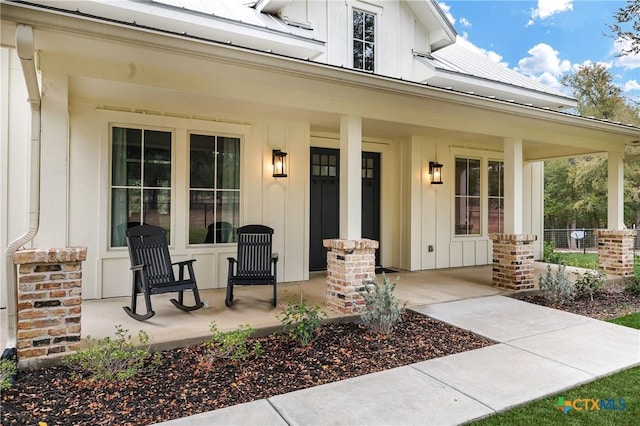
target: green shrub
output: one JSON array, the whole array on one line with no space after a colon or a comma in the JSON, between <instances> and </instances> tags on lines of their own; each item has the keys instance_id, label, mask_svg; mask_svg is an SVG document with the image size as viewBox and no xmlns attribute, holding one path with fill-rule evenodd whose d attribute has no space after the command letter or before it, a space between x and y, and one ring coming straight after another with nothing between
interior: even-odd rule
<instances>
[{"instance_id":1,"label":"green shrub","mask_svg":"<svg viewBox=\"0 0 640 426\"><path fill-rule=\"evenodd\" d=\"M594 299L594 295L599 292L604 285L607 277L605 273L601 270L591 270L583 273L577 272L573 273L576 275L575 286L577 296L589 296L592 302Z\"/></svg>"},{"instance_id":2,"label":"green shrub","mask_svg":"<svg viewBox=\"0 0 640 426\"><path fill-rule=\"evenodd\" d=\"M214 358L227 358L236 361L244 361L250 356L257 357L262 354L262 346L257 340L250 348L248 340L256 331L249 325L240 325L238 329L227 332L223 332L219 331L214 320L210 325L210 329L213 334L212 338L206 342L209 348L209 355Z\"/></svg>"},{"instance_id":3,"label":"green shrub","mask_svg":"<svg viewBox=\"0 0 640 426\"><path fill-rule=\"evenodd\" d=\"M548 302L562 304L570 304L575 300L576 289L573 283L570 282L568 276L565 271L566 267L565 265L559 265L555 275L551 273L551 266L547 264L547 274L538 276L539 287L543 296Z\"/></svg>"},{"instance_id":4,"label":"green shrub","mask_svg":"<svg viewBox=\"0 0 640 426\"><path fill-rule=\"evenodd\" d=\"M555 252L555 243L550 241L543 241L543 261L547 263L552 263L556 264L560 263L560 254Z\"/></svg>"},{"instance_id":5,"label":"green shrub","mask_svg":"<svg viewBox=\"0 0 640 426\"><path fill-rule=\"evenodd\" d=\"M400 302L393 294L397 284L399 276L391 283L388 277L383 272L383 283L379 284L377 278L364 284L364 291L360 292L365 302L365 308L361 314L361 318L364 324L372 331L379 334L387 335L391 333L394 326L401 321L406 306L406 302L401 306Z\"/></svg>"},{"instance_id":6,"label":"green shrub","mask_svg":"<svg viewBox=\"0 0 640 426\"><path fill-rule=\"evenodd\" d=\"M17 373L17 362L13 359L6 358L8 359L0 359L0 390L5 391L12 387L14 378Z\"/></svg>"},{"instance_id":7,"label":"green shrub","mask_svg":"<svg viewBox=\"0 0 640 426\"><path fill-rule=\"evenodd\" d=\"M640 295L640 276L636 275L628 277L625 280L625 285L627 290L637 295Z\"/></svg>"},{"instance_id":8,"label":"green shrub","mask_svg":"<svg viewBox=\"0 0 640 426\"><path fill-rule=\"evenodd\" d=\"M307 346L316 338L318 329L321 327L322 320L327 318L327 314L321 310L319 306L311 306L305 301L301 300L297 303L289 302L287 308L277 317L281 322L283 326L283 332L288 335L291 339L298 341L303 346Z\"/></svg>"},{"instance_id":9,"label":"green shrub","mask_svg":"<svg viewBox=\"0 0 640 426\"><path fill-rule=\"evenodd\" d=\"M121 325L116 325L115 338L94 339L87 337L88 347L79 350L75 353L64 357L62 362L72 369L72 378L75 379L87 376L90 381L98 381L124 380L133 377L140 371L156 368L160 362L158 354L151 354L148 344L150 339L147 333L141 330L138 334L139 343L147 347L137 347L132 341L131 335L127 334L129 330L123 329ZM149 359L150 363L146 365Z\"/></svg>"}]
</instances>

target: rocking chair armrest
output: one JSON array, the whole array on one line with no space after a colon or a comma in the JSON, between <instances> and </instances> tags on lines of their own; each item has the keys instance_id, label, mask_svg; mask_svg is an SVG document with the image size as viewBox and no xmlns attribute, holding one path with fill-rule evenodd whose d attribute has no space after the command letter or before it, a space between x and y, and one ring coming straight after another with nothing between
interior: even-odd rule
<instances>
[{"instance_id":1,"label":"rocking chair armrest","mask_svg":"<svg viewBox=\"0 0 640 426\"><path fill-rule=\"evenodd\" d=\"M275 263L277 262L279 258L279 254L277 253L272 253L271 260L271 261Z\"/></svg>"},{"instance_id":2,"label":"rocking chair armrest","mask_svg":"<svg viewBox=\"0 0 640 426\"><path fill-rule=\"evenodd\" d=\"M178 265L182 266L184 265L191 264L197 260L195 259L189 259L189 260L174 262L173 261L172 265Z\"/></svg>"},{"instance_id":3,"label":"rocking chair armrest","mask_svg":"<svg viewBox=\"0 0 640 426\"><path fill-rule=\"evenodd\" d=\"M235 258L231 257L227 257L227 259L230 265L237 263L237 260Z\"/></svg>"},{"instance_id":4,"label":"rocking chair armrest","mask_svg":"<svg viewBox=\"0 0 640 426\"><path fill-rule=\"evenodd\" d=\"M144 269L146 265L144 264L138 264L140 265L135 265L131 266L130 270L134 272L140 271Z\"/></svg>"}]
</instances>

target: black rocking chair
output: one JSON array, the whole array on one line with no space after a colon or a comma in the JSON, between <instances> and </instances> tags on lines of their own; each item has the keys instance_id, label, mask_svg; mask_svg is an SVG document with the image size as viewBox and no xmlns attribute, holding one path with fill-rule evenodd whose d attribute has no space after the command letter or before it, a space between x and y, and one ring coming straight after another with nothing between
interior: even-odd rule
<instances>
[{"instance_id":1,"label":"black rocking chair","mask_svg":"<svg viewBox=\"0 0 640 426\"><path fill-rule=\"evenodd\" d=\"M127 242L131 264L132 278L132 290L131 307L123 307L126 313L134 319L141 321L151 318L156 313L152 310L151 295L173 292L178 292L178 300L171 299L172 304L183 311L195 311L204 305L201 301L196 283L192 262L196 260L190 260L172 263L170 258L166 236L166 230L160 227L149 225L142 225L126 229ZM136 313L137 297L138 293L144 293L147 314L140 314ZM183 303L184 291L193 291L195 302L194 306L188 306ZM176 281L173 269L174 264L179 266L179 277ZM185 278L185 268L188 268L188 277Z\"/></svg>"},{"instance_id":2,"label":"black rocking chair","mask_svg":"<svg viewBox=\"0 0 640 426\"><path fill-rule=\"evenodd\" d=\"M238 237L237 258L229 257L227 290L225 302L226 307L231 307L234 299L234 285L273 285L273 306L277 306L277 269L278 253L272 253L272 241L273 229L263 225L246 225L237 230Z\"/></svg>"}]
</instances>

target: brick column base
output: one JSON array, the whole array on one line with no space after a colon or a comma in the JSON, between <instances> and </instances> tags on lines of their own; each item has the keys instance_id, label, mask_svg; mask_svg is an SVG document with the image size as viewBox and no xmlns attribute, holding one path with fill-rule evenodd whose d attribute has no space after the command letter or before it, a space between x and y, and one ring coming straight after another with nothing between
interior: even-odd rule
<instances>
[{"instance_id":1,"label":"brick column base","mask_svg":"<svg viewBox=\"0 0 640 426\"><path fill-rule=\"evenodd\" d=\"M598 245L598 250L599 266L604 269L607 274L616 275L624 277L633 275L634 271L634 264L633 253L635 237L637 232L636 230L596 230Z\"/></svg>"},{"instance_id":2,"label":"brick column base","mask_svg":"<svg viewBox=\"0 0 640 426\"><path fill-rule=\"evenodd\" d=\"M364 300L358 291L363 291L363 282L375 279L375 252L379 245L378 241L366 239L354 240L329 239L323 241L323 246L328 248L327 257L327 294L326 303L328 308L343 313L359 313L364 306Z\"/></svg>"},{"instance_id":3,"label":"brick column base","mask_svg":"<svg viewBox=\"0 0 640 426\"><path fill-rule=\"evenodd\" d=\"M494 286L501 288L516 290L521 290L534 288L535 282L533 271L534 257L534 243L537 239L536 235L520 234L513 234L497 233L490 235L493 242L493 273L492 282Z\"/></svg>"},{"instance_id":4,"label":"brick column base","mask_svg":"<svg viewBox=\"0 0 640 426\"><path fill-rule=\"evenodd\" d=\"M86 248L39 249L21 250L13 255L14 263L18 265L17 348L18 359L21 363L26 360L65 352L72 349L81 341L82 263L86 258Z\"/></svg>"}]
</instances>

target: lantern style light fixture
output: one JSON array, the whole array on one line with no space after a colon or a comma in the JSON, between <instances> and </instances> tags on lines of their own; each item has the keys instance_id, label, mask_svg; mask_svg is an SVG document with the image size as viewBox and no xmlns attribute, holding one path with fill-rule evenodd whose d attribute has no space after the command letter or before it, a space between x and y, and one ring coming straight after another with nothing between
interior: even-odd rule
<instances>
[{"instance_id":1,"label":"lantern style light fixture","mask_svg":"<svg viewBox=\"0 0 640 426\"><path fill-rule=\"evenodd\" d=\"M287 177L287 168L286 159L287 153L277 149L272 150L272 154L273 176L274 178Z\"/></svg>"},{"instance_id":2,"label":"lantern style light fixture","mask_svg":"<svg viewBox=\"0 0 640 426\"><path fill-rule=\"evenodd\" d=\"M431 184L443 184L442 177L442 169L443 165L439 163L435 162L429 162L429 171L431 182Z\"/></svg>"}]
</instances>

